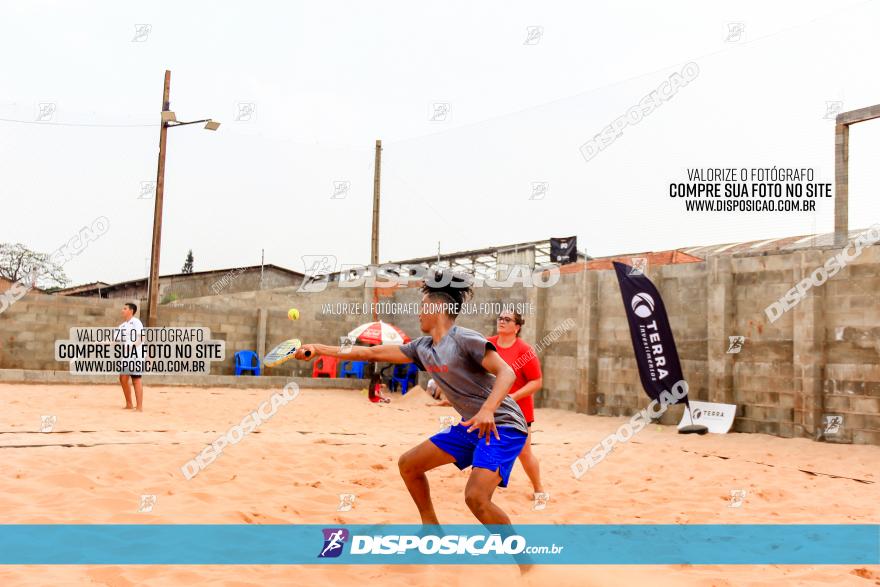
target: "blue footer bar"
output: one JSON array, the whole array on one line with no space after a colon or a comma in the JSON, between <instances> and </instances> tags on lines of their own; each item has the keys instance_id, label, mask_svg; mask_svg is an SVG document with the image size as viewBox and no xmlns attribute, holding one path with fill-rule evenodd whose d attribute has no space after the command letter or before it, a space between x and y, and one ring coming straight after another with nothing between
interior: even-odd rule
<instances>
[{"instance_id":1,"label":"blue footer bar","mask_svg":"<svg viewBox=\"0 0 880 587\"><path fill-rule=\"evenodd\" d=\"M0 525L0 564L280 564L503 564L518 563L578 565L585 564L633 565L644 564L880 564L880 525L517 525L513 526L449 525L427 527L418 525L60 525Z\"/></svg>"}]
</instances>

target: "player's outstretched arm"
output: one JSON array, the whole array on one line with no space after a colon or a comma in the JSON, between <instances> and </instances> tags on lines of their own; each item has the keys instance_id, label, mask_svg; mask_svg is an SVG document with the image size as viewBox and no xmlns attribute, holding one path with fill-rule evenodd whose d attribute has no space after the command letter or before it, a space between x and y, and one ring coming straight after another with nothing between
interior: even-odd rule
<instances>
[{"instance_id":1,"label":"player's outstretched arm","mask_svg":"<svg viewBox=\"0 0 880 587\"><path fill-rule=\"evenodd\" d=\"M340 347L320 344L305 344L295 352L295 358L308 360L316 356L321 355L347 359L352 360L393 363L410 363L411 361L400 349L400 345L382 345L371 347L365 347L355 346L347 348L343 351ZM312 351L307 355L307 351Z\"/></svg>"}]
</instances>

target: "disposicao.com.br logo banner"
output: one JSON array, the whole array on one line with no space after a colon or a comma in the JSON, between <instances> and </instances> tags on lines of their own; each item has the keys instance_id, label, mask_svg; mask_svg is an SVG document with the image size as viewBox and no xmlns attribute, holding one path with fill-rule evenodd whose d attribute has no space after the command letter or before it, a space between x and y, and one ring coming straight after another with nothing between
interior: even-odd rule
<instances>
[{"instance_id":1,"label":"disposicao.com.br logo banner","mask_svg":"<svg viewBox=\"0 0 880 587\"><path fill-rule=\"evenodd\" d=\"M733 525L530 525L501 526L463 525L426 526L416 525L184 525L138 524L120 525L42 524L38 525L0 525L0 564L88 564L92 565L175 564L547 564L848 564L867 565L880 564L880 525L737 524Z\"/></svg>"},{"instance_id":2,"label":"disposicao.com.br logo banner","mask_svg":"<svg viewBox=\"0 0 880 587\"><path fill-rule=\"evenodd\" d=\"M509 527L498 526L489 528L481 527L477 530L469 526L460 533L450 533L449 527L418 527L416 534L410 528L403 528L400 534L380 528L369 533L351 535L346 528L323 528L324 543L318 558L337 558L345 551L346 543L351 538L347 551L349 556L402 556L411 558L410 562L429 562L417 560L420 556L440 556L461 555L474 557L483 556L510 556L522 558L528 555L558 555L564 550L564 545L548 544L537 546L527 544L527 539Z\"/></svg>"}]
</instances>

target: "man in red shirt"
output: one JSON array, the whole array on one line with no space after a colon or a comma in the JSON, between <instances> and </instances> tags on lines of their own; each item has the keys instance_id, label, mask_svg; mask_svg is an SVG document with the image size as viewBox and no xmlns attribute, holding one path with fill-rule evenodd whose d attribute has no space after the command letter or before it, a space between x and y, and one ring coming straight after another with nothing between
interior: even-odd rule
<instances>
[{"instance_id":1,"label":"man in red shirt","mask_svg":"<svg viewBox=\"0 0 880 587\"><path fill-rule=\"evenodd\" d=\"M514 371L516 378L509 392L510 397L517 402L524 414L530 429L534 418L534 402L533 395L542 387L542 375L540 363L532 347L519 337L524 320L518 312L505 310L497 318L497 335L487 338L495 347L502 358ZM534 488L534 510L545 509L550 494L545 492L541 482L539 463L531 448L531 438L530 433L519 459Z\"/></svg>"}]
</instances>

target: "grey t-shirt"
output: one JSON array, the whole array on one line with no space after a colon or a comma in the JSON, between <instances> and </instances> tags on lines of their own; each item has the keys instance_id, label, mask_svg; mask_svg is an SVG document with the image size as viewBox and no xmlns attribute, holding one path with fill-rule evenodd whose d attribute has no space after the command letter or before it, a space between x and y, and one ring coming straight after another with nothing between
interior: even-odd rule
<instances>
[{"instance_id":1,"label":"grey t-shirt","mask_svg":"<svg viewBox=\"0 0 880 587\"><path fill-rule=\"evenodd\" d=\"M491 393L496 378L481 365L487 349L496 350L494 346L479 333L456 325L452 327L435 347L431 336L423 336L401 346L400 350L421 370L429 372L463 420L468 420L477 413ZM496 426L512 427L527 435L528 429L524 415L516 402L508 394L494 414Z\"/></svg>"}]
</instances>

